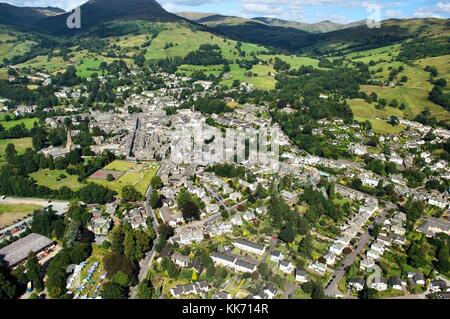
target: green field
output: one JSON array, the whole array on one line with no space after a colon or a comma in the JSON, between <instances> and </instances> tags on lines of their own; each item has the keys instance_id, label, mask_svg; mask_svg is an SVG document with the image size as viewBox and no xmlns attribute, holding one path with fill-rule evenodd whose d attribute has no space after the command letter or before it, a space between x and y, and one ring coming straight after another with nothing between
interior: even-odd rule
<instances>
[{"instance_id":1,"label":"green field","mask_svg":"<svg viewBox=\"0 0 450 319\"><path fill-rule=\"evenodd\" d=\"M102 62L112 63L114 61L120 59L104 57L102 56L94 57L90 55L83 54L82 56L81 54L75 58L77 65L76 69L77 71L77 75L83 78L89 77L94 73L102 74L99 68ZM123 59L128 65L132 63L132 60L128 59Z\"/></svg>"},{"instance_id":2,"label":"green field","mask_svg":"<svg viewBox=\"0 0 450 319\"><path fill-rule=\"evenodd\" d=\"M208 76L210 75L219 76L223 69L223 65L202 66L190 65L182 65L178 68L177 72L186 74L186 76L192 76L192 74L196 71L202 71Z\"/></svg>"},{"instance_id":3,"label":"green field","mask_svg":"<svg viewBox=\"0 0 450 319\"><path fill-rule=\"evenodd\" d=\"M388 107L382 110L375 109L375 104L368 104L365 100L361 99L353 99L348 101L349 105L352 110L356 120L362 122L368 120L372 123L373 131L377 133L383 134L398 133L405 129L404 125L392 126L391 124L387 123L387 119L391 116L403 117L403 113L399 109Z\"/></svg>"},{"instance_id":4,"label":"green field","mask_svg":"<svg viewBox=\"0 0 450 319\"><path fill-rule=\"evenodd\" d=\"M0 113L0 124L6 129L12 128L13 127L17 125L21 125L23 123L27 129L29 129L33 128L34 124L38 122L38 119L36 118L25 118L18 120L5 121L4 119L5 113Z\"/></svg>"},{"instance_id":5,"label":"green field","mask_svg":"<svg viewBox=\"0 0 450 319\"><path fill-rule=\"evenodd\" d=\"M15 148L19 155L25 153L26 148L32 148L32 143L31 138L24 138L20 139L14 139L0 140L0 163L4 162L4 156L7 145L11 143L15 145Z\"/></svg>"},{"instance_id":6,"label":"green field","mask_svg":"<svg viewBox=\"0 0 450 319\"><path fill-rule=\"evenodd\" d=\"M422 69L429 65L430 66L435 66L439 73L438 78L445 78L447 81L447 83L450 83L450 55L445 55L443 56L428 58L416 61L416 64Z\"/></svg>"},{"instance_id":7,"label":"green field","mask_svg":"<svg viewBox=\"0 0 450 319\"><path fill-rule=\"evenodd\" d=\"M389 61L393 58L396 58L400 52L400 45L391 45L393 46L388 46L374 49L361 52L352 53L347 55L346 57L354 61L359 62L368 63L372 60L375 61L384 60Z\"/></svg>"},{"instance_id":8,"label":"green field","mask_svg":"<svg viewBox=\"0 0 450 319\"><path fill-rule=\"evenodd\" d=\"M46 56L38 56L28 61L17 65L20 69L27 68L31 68L38 71L54 74L58 72L64 71L67 67L69 63L68 61L64 61L61 57L54 57L50 59Z\"/></svg>"},{"instance_id":9,"label":"green field","mask_svg":"<svg viewBox=\"0 0 450 319\"><path fill-rule=\"evenodd\" d=\"M375 74L375 78L383 82L388 80L389 70L389 66L396 68L403 66L405 70L400 73L398 77L407 76L409 81L402 86L398 85L393 87L370 85L362 85L361 90L369 94L375 92L379 98L385 98L389 102L395 98L400 103L404 103L408 106L403 112L405 117L411 119L428 107L433 115L440 120L450 120L450 113L440 106L433 103L428 100L428 94L431 90L433 86L428 80L429 78L429 74L419 67L407 65L401 62L396 61L394 62L381 63L369 68L372 70L377 70L381 67L384 70ZM442 63L442 61L436 60Z\"/></svg>"},{"instance_id":10,"label":"green field","mask_svg":"<svg viewBox=\"0 0 450 319\"><path fill-rule=\"evenodd\" d=\"M110 170L114 170L122 172L125 172L121 177L116 180L110 182L105 180L93 179L88 179L89 182L93 182L104 186L116 191L119 195L124 187L128 185L134 185L139 192L145 194L150 184L151 179L156 173L158 169L158 164L154 162L148 162L134 163L126 161L117 160L109 164L103 169Z\"/></svg>"},{"instance_id":11,"label":"green field","mask_svg":"<svg viewBox=\"0 0 450 319\"><path fill-rule=\"evenodd\" d=\"M72 175L67 174L65 170L54 170L42 169L38 171L30 174L30 178L31 177L36 180L38 185L44 186L54 190L58 189L64 186L69 188L74 191L78 190L84 186L84 185L77 181L78 176ZM59 175L65 175L66 178L61 179Z\"/></svg>"},{"instance_id":12,"label":"green field","mask_svg":"<svg viewBox=\"0 0 450 319\"><path fill-rule=\"evenodd\" d=\"M260 55L257 57L264 61L272 61L272 65L273 64L276 57L280 58L282 60L290 65L291 65L291 69L297 69L301 67L302 66L311 66L315 68L318 68L319 60L307 57L298 56L280 55Z\"/></svg>"}]
</instances>

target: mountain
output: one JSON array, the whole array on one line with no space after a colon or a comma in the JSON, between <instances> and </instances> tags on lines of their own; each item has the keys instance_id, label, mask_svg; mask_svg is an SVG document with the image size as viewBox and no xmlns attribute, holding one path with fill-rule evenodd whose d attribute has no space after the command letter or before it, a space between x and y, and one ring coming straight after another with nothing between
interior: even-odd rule
<instances>
[{"instance_id":1,"label":"mountain","mask_svg":"<svg viewBox=\"0 0 450 319\"><path fill-rule=\"evenodd\" d=\"M9 25L17 27L28 27L48 17L53 16L64 13L64 10L58 8L52 7L19 7L15 6L5 3L0 3L0 24Z\"/></svg>"},{"instance_id":2,"label":"mountain","mask_svg":"<svg viewBox=\"0 0 450 319\"><path fill-rule=\"evenodd\" d=\"M119 21L142 20L162 22L170 22L185 21L185 19L164 10L160 4L153 0L91 0L81 6L81 31L84 31L106 22ZM68 34L73 34L80 31L80 30L67 28L66 21L71 12L69 12L57 16L49 17L38 22L33 28L38 31L55 35Z\"/></svg>"},{"instance_id":3,"label":"mountain","mask_svg":"<svg viewBox=\"0 0 450 319\"><path fill-rule=\"evenodd\" d=\"M341 24L330 21L324 21L316 23L305 23L293 21L289 21L280 19L263 17L257 17L249 19L233 16L228 16L212 13L180 12L176 14L187 19L212 27L223 25L236 25L254 22L258 22L270 26L276 27L293 28L313 33L324 33L343 29L365 24L365 21L360 21L347 24Z\"/></svg>"},{"instance_id":4,"label":"mountain","mask_svg":"<svg viewBox=\"0 0 450 319\"><path fill-rule=\"evenodd\" d=\"M341 29L346 28L346 25L337 23L330 21L324 21L316 23L304 23L300 22L290 21L280 19L261 17L256 17L251 20L259 21L271 26L283 27L290 28L294 28L305 31L315 33L323 33L337 30Z\"/></svg>"}]
</instances>

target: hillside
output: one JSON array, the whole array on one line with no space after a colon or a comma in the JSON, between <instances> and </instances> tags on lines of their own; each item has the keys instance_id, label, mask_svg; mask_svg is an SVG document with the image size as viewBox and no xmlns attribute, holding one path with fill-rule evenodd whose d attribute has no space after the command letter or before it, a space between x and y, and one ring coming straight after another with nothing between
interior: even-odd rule
<instances>
[{"instance_id":1,"label":"hillside","mask_svg":"<svg viewBox=\"0 0 450 319\"><path fill-rule=\"evenodd\" d=\"M53 7L39 8L41 7L19 7L4 3L0 3L0 24L16 26L17 27L28 27L32 24L34 24L48 17L54 16L65 12L61 9Z\"/></svg>"},{"instance_id":2,"label":"hillside","mask_svg":"<svg viewBox=\"0 0 450 319\"><path fill-rule=\"evenodd\" d=\"M82 32L106 22L117 21L145 20L148 21L168 22L185 21L184 19L163 9L160 4L153 0L91 0L81 6L82 17L81 21L81 32ZM80 30L72 30L67 28L66 23L67 17L72 13L67 13L56 16L47 18L35 24L34 28L38 31L55 35L69 34L73 34Z\"/></svg>"}]
</instances>

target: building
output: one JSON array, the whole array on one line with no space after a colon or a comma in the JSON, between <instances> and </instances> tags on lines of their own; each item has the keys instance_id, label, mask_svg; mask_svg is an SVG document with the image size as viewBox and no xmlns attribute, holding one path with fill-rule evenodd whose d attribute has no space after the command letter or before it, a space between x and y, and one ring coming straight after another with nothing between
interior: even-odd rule
<instances>
[{"instance_id":1,"label":"building","mask_svg":"<svg viewBox=\"0 0 450 319\"><path fill-rule=\"evenodd\" d=\"M403 290L403 286L402 282L399 277L395 276L394 276L390 278L389 283L389 284L393 289L398 290Z\"/></svg>"},{"instance_id":2,"label":"building","mask_svg":"<svg viewBox=\"0 0 450 319\"><path fill-rule=\"evenodd\" d=\"M260 255L264 255L266 247L263 245L240 239L238 239L232 242L235 247L248 252Z\"/></svg>"},{"instance_id":3,"label":"building","mask_svg":"<svg viewBox=\"0 0 450 319\"><path fill-rule=\"evenodd\" d=\"M373 277L371 284L371 288L381 292L382 291L386 291L388 287L387 283L388 283L386 279L382 277L375 277L374 279Z\"/></svg>"},{"instance_id":4,"label":"building","mask_svg":"<svg viewBox=\"0 0 450 319\"><path fill-rule=\"evenodd\" d=\"M295 280L300 283L305 283L309 281L309 275L304 270L296 269L295 276Z\"/></svg>"},{"instance_id":5,"label":"building","mask_svg":"<svg viewBox=\"0 0 450 319\"><path fill-rule=\"evenodd\" d=\"M352 278L348 280L348 285L349 289L353 289L357 291L361 291L364 287L364 285L365 283L363 278L358 277L356 278Z\"/></svg>"},{"instance_id":6,"label":"building","mask_svg":"<svg viewBox=\"0 0 450 319\"><path fill-rule=\"evenodd\" d=\"M219 291L217 292L213 295L212 299L232 299L231 293L230 295L228 292L223 291Z\"/></svg>"},{"instance_id":7,"label":"building","mask_svg":"<svg viewBox=\"0 0 450 319\"><path fill-rule=\"evenodd\" d=\"M323 276L327 270L327 265L317 261L314 262L308 265L308 268L314 271L320 275Z\"/></svg>"},{"instance_id":8,"label":"building","mask_svg":"<svg viewBox=\"0 0 450 319\"><path fill-rule=\"evenodd\" d=\"M109 232L110 228L111 230L112 220L109 218L97 217L93 217L90 222L87 228L95 234L95 235L100 236L107 236Z\"/></svg>"},{"instance_id":9,"label":"building","mask_svg":"<svg viewBox=\"0 0 450 319\"><path fill-rule=\"evenodd\" d=\"M188 257L176 252L171 257L172 261L177 265L184 268L188 267L190 261Z\"/></svg>"},{"instance_id":10,"label":"building","mask_svg":"<svg viewBox=\"0 0 450 319\"><path fill-rule=\"evenodd\" d=\"M291 274L294 270L295 269L293 264L287 261L282 260L282 261L279 262L279 269L283 272L287 274Z\"/></svg>"},{"instance_id":11,"label":"building","mask_svg":"<svg viewBox=\"0 0 450 319\"><path fill-rule=\"evenodd\" d=\"M162 221L172 227L176 227L178 223L182 223L184 221L183 220L182 216L176 216L171 210L168 206L164 205L160 210L160 214Z\"/></svg>"},{"instance_id":12,"label":"building","mask_svg":"<svg viewBox=\"0 0 450 319\"><path fill-rule=\"evenodd\" d=\"M20 239L5 247L0 250L0 255L7 267L12 268L18 265L27 259L30 253L34 253L39 257L43 255L48 251L55 247L54 241L46 237L36 233L32 233L25 237Z\"/></svg>"},{"instance_id":13,"label":"building","mask_svg":"<svg viewBox=\"0 0 450 319\"><path fill-rule=\"evenodd\" d=\"M199 295L203 293L205 293L209 291L209 286L207 282L205 281L200 281L202 282L198 282L191 284L183 285L179 285L172 288L170 290L171 295L175 298L178 298L182 296L193 295Z\"/></svg>"},{"instance_id":14,"label":"building","mask_svg":"<svg viewBox=\"0 0 450 319\"><path fill-rule=\"evenodd\" d=\"M270 259L271 261L278 262L282 261L284 259L284 255L279 251L275 251L275 250L271 252Z\"/></svg>"}]
</instances>

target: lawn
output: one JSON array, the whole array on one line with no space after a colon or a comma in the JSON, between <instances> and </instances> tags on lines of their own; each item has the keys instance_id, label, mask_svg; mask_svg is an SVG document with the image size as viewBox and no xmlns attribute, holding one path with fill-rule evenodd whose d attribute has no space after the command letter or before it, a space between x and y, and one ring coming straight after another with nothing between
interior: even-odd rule
<instances>
[{"instance_id":1,"label":"lawn","mask_svg":"<svg viewBox=\"0 0 450 319\"><path fill-rule=\"evenodd\" d=\"M33 128L34 124L38 122L38 119L36 118L25 118L17 120L5 121L4 120L4 113L0 113L0 123L5 129L9 129L17 125L21 125L23 123L27 129L29 129Z\"/></svg>"},{"instance_id":2,"label":"lawn","mask_svg":"<svg viewBox=\"0 0 450 319\"><path fill-rule=\"evenodd\" d=\"M76 71L77 69L77 75L83 78L89 77L94 73L101 74L100 65L102 62L111 63L114 61L120 59L111 58L100 56L92 56L83 52L74 58L77 62ZM123 59L126 64L129 65L133 62L129 59Z\"/></svg>"},{"instance_id":3,"label":"lawn","mask_svg":"<svg viewBox=\"0 0 450 319\"><path fill-rule=\"evenodd\" d=\"M38 209L43 207L38 205L20 204L15 204L13 205L0 203L0 227L12 225L15 221L19 220Z\"/></svg>"},{"instance_id":4,"label":"lawn","mask_svg":"<svg viewBox=\"0 0 450 319\"><path fill-rule=\"evenodd\" d=\"M150 183L151 179L156 173L158 169L158 164L154 162L146 162L134 163L126 161L117 160L106 166L104 169L125 172L121 177L116 180L110 182L106 180L93 179L89 178L88 181L104 186L116 191L120 195L123 188L128 185L132 185L136 187L136 189L144 195L146 192Z\"/></svg>"},{"instance_id":5,"label":"lawn","mask_svg":"<svg viewBox=\"0 0 450 319\"><path fill-rule=\"evenodd\" d=\"M74 191L78 190L84 186L84 185L77 180L78 176L76 175L71 175L67 174L65 170L56 170L42 169L38 171L28 175L36 180L38 185L44 186L54 190L58 189L64 186L69 188ZM61 174L67 177L65 178L60 178Z\"/></svg>"},{"instance_id":6,"label":"lawn","mask_svg":"<svg viewBox=\"0 0 450 319\"><path fill-rule=\"evenodd\" d=\"M53 57L50 59L46 56L41 55L34 58L26 62L17 65L20 69L27 68L32 68L36 70L41 71L48 73L55 74L58 72L64 71L67 67L70 61L64 61L62 57Z\"/></svg>"},{"instance_id":7,"label":"lawn","mask_svg":"<svg viewBox=\"0 0 450 319\"><path fill-rule=\"evenodd\" d=\"M234 80L251 84L260 89L274 89L275 87L276 81L273 77L268 75L268 71L272 73L275 72L271 66L263 65L257 65L253 66L251 72L256 74L256 76L248 77L246 74L248 71L236 64L230 64L230 72L225 75L225 79L220 82L223 86L224 85L231 87Z\"/></svg>"},{"instance_id":8,"label":"lawn","mask_svg":"<svg viewBox=\"0 0 450 319\"><path fill-rule=\"evenodd\" d=\"M433 57L420 60L416 61L416 64L422 69L429 65L430 66L435 66L439 73L438 78L445 78L447 81L447 83L450 83L450 55L445 55L443 56Z\"/></svg>"},{"instance_id":9,"label":"lawn","mask_svg":"<svg viewBox=\"0 0 450 319\"><path fill-rule=\"evenodd\" d=\"M4 156L7 145L11 143L15 145L16 151L17 151L19 155L25 153L26 148L32 148L32 143L31 138L23 138L19 139L12 139L0 140L0 163L4 162L5 161Z\"/></svg>"}]
</instances>

